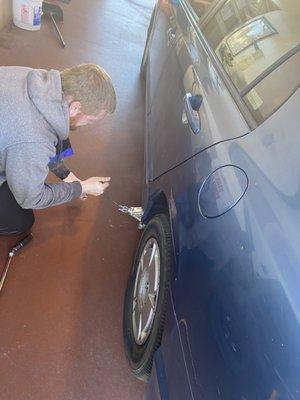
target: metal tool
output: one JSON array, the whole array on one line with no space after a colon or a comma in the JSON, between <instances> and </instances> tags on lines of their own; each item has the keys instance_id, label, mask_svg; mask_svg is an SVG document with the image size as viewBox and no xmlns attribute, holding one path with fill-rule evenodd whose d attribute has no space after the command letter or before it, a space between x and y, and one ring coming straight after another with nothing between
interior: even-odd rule
<instances>
[{"instance_id":1,"label":"metal tool","mask_svg":"<svg viewBox=\"0 0 300 400\"><path fill-rule=\"evenodd\" d=\"M0 293L2 289L11 263L13 256L15 256L18 251L20 250L27 244L31 241L33 237L32 233L30 233L20 241L16 243L14 247L9 251L7 262L3 271L1 275L0 284Z\"/></svg>"},{"instance_id":2,"label":"metal tool","mask_svg":"<svg viewBox=\"0 0 300 400\"><path fill-rule=\"evenodd\" d=\"M139 229L143 229L145 226L145 225L141 223L141 220L144 212L142 208L140 207L129 207L125 205L122 205L114 201L113 202L114 204L118 206L118 210L121 212L129 215L135 219L139 221Z\"/></svg>"},{"instance_id":3,"label":"metal tool","mask_svg":"<svg viewBox=\"0 0 300 400\"><path fill-rule=\"evenodd\" d=\"M66 47L66 44L62 35L58 27L56 22L61 21L63 21L63 10L59 6L49 3L43 2L42 7L42 11L45 16L49 16L51 19L55 29L59 37L62 47Z\"/></svg>"}]
</instances>

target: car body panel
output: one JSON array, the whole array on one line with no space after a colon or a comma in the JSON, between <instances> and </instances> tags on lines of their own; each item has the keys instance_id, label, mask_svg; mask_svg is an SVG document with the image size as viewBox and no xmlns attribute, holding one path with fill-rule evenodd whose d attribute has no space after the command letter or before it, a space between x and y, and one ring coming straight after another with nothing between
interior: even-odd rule
<instances>
[{"instance_id":1,"label":"car body panel","mask_svg":"<svg viewBox=\"0 0 300 400\"><path fill-rule=\"evenodd\" d=\"M299 90L273 117L260 126L257 131L242 138L221 143L205 151L152 183L151 191L163 190L168 200L176 258L172 287L175 310L186 361L190 360L187 366L195 399L270 399L273 392L276 399L300 399L300 294L299 290L300 276L299 232L300 216L300 175L298 151L300 144L300 125L297 117L300 94ZM222 165L235 165L246 171L249 181L248 190L238 204L224 215L212 219L204 218L198 210L198 193L206 177ZM174 348L165 337L161 346ZM289 123L289 135L283 135L287 119ZM173 381L172 374L167 375L167 381Z\"/></svg>"},{"instance_id":2,"label":"car body panel","mask_svg":"<svg viewBox=\"0 0 300 400\"><path fill-rule=\"evenodd\" d=\"M149 380L145 394L143 398L145 400L166 400L161 396L160 391L158 380L158 374L157 370L156 365L158 365L159 361L154 360L153 366L152 368L150 380ZM157 357L157 354L158 356L160 350L158 349L155 356ZM167 398L167 396L164 397Z\"/></svg>"},{"instance_id":3,"label":"car body panel","mask_svg":"<svg viewBox=\"0 0 300 400\"><path fill-rule=\"evenodd\" d=\"M172 296L169 290L168 297L166 318L163 336L163 342L159 349L156 352L154 358L154 366L144 399L147 400L170 400L175 398L189 400L194 400L189 380L189 375L186 368L189 361L185 359L185 355L182 350L182 344L173 304Z\"/></svg>"}]
</instances>

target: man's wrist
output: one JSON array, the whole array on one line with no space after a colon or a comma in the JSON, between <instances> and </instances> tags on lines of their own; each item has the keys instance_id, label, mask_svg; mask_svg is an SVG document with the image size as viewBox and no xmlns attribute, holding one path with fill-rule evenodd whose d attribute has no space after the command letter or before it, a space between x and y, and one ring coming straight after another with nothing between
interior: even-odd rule
<instances>
[{"instance_id":1,"label":"man's wrist","mask_svg":"<svg viewBox=\"0 0 300 400\"><path fill-rule=\"evenodd\" d=\"M74 199L77 198L81 197L82 193L82 189L81 184L79 181L76 181L69 183L72 187L73 191L73 197Z\"/></svg>"},{"instance_id":2,"label":"man's wrist","mask_svg":"<svg viewBox=\"0 0 300 400\"><path fill-rule=\"evenodd\" d=\"M82 189L82 194L85 195L86 193L86 186L85 181L80 181L80 182Z\"/></svg>"}]
</instances>

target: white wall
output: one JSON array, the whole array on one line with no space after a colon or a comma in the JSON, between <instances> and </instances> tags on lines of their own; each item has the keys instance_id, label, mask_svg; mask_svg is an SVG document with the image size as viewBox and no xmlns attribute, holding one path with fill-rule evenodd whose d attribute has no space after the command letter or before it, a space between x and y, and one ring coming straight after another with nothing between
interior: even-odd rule
<instances>
[{"instance_id":1,"label":"white wall","mask_svg":"<svg viewBox=\"0 0 300 400\"><path fill-rule=\"evenodd\" d=\"M11 4L11 0L0 0L0 29L2 29L11 19L11 14L12 16L11 10L12 6Z\"/></svg>"}]
</instances>

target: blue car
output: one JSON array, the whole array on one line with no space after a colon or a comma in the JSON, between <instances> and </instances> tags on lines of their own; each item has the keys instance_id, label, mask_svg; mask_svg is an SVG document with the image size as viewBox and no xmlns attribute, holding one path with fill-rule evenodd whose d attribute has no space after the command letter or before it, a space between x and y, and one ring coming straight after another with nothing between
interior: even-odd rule
<instances>
[{"instance_id":1,"label":"blue car","mask_svg":"<svg viewBox=\"0 0 300 400\"><path fill-rule=\"evenodd\" d=\"M124 335L127 358L134 375L148 382L146 400L199 400L300 400L300 90L300 0L160 0L153 11L141 68L146 85L145 179L143 194L143 214L141 223L145 226L136 254L126 292L124 308Z\"/></svg>"}]
</instances>

